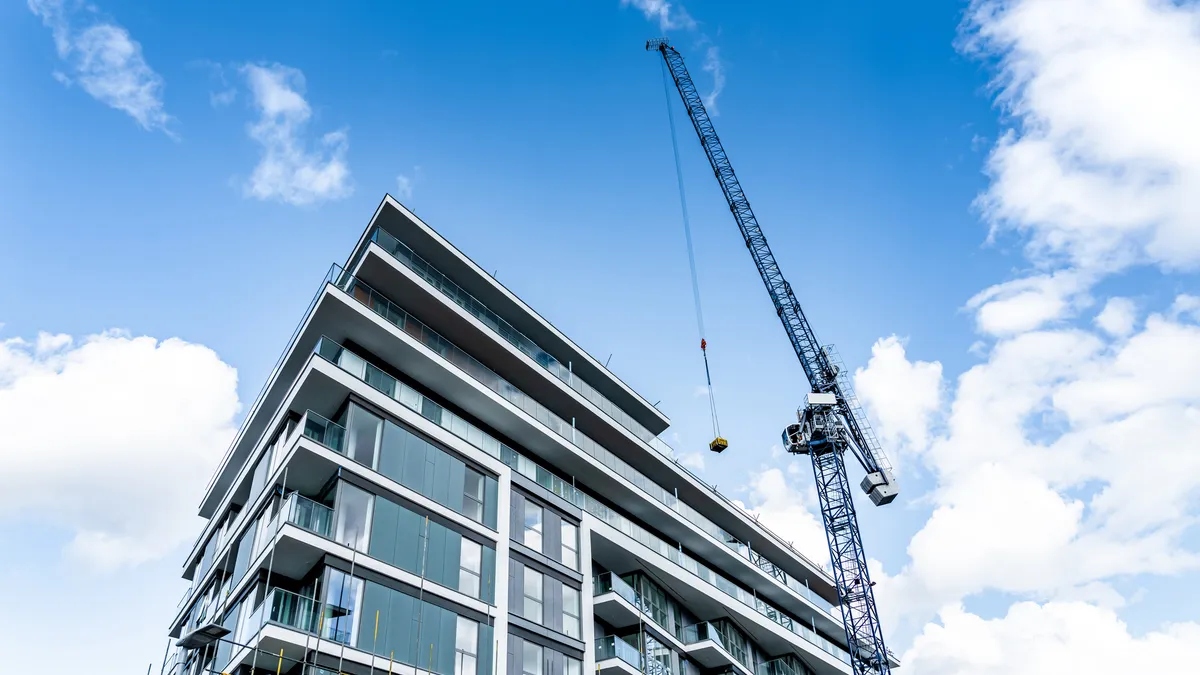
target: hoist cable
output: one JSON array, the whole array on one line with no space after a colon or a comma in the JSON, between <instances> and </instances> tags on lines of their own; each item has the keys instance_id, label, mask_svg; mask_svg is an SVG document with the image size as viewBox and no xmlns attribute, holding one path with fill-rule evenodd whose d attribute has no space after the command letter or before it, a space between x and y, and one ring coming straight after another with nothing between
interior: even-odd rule
<instances>
[{"instance_id":1,"label":"hoist cable","mask_svg":"<svg viewBox=\"0 0 1200 675\"><path fill-rule=\"evenodd\" d=\"M661 65L663 74L665 96L672 143L685 237L698 331L701 338L701 347L705 368L707 389L710 407L710 414L714 437L720 437L719 423L707 355L707 348L699 283L689 216L687 206L683 175L676 128L673 115L671 94L672 82L664 60Z\"/></svg>"}]
</instances>

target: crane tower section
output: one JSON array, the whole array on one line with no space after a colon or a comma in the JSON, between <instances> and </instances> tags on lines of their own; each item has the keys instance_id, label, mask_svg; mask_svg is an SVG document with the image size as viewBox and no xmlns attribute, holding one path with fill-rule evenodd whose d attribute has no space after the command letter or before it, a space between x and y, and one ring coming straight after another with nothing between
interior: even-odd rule
<instances>
[{"instance_id":1,"label":"crane tower section","mask_svg":"<svg viewBox=\"0 0 1200 675\"><path fill-rule=\"evenodd\" d=\"M890 675L892 661L883 639L844 460L848 448L867 472L861 486L877 506L894 501L898 491L892 471L862 412L841 364L832 350L820 346L793 290L782 273L753 212L680 53L664 39L648 40L645 49L661 53L730 210L812 389L806 405L798 411L799 422L784 431L784 445L793 453L810 455L852 664L855 675Z\"/></svg>"}]
</instances>

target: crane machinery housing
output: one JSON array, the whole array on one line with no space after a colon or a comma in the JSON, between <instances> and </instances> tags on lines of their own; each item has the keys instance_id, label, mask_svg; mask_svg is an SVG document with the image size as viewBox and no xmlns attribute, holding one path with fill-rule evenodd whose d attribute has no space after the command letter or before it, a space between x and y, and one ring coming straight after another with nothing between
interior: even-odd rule
<instances>
[{"instance_id":1,"label":"crane machinery housing","mask_svg":"<svg viewBox=\"0 0 1200 675\"><path fill-rule=\"evenodd\" d=\"M875 505L889 504L899 493L893 473L851 387L849 376L833 348L820 346L790 284L785 280L719 139L711 119L679 53L664 37L647 41L646 50L659 52L669 71L724 196L812 389L804 406L798 410L798 423L787 426L782 437L788 452L810 455L854 675L890 674L892 665L884 642L844 460L848 448L867 473L860 484Z\"/></svg>"}]
</instances>

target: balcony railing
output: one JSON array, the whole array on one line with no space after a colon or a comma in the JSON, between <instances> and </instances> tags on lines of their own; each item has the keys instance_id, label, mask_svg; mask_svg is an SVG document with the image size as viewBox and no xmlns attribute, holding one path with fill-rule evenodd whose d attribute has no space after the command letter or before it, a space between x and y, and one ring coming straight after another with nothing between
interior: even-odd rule
<instances>
[{"instance_id":1,"label":"balcony railing","mask_svg":"<svg viewBox=\"0 0 1200 675\"><path fill-rule=\"evenodd\" d=\"M288 522L308 531L327 538L332 535L334 509L302 496L294 492L287 497L283 507Z\"/></svg>"},{"instance_id":2,"label":"balcony railing","mask_svg":"<svg viewBox=\"0 0 1200 675\"><path fill-rule=\"evenodd\" d=\"M604 636L595 639L595 652L597 662L613 658L617 658L633 667L639 671L643 670L643 655L636 647L615 636Z\"/></svg>"},{"instance_id":3,"label":"balcony railing","mask_svg":"<svg viewBox=\"0 0 1200 675\"><path fill-rule=\"evenodd\" d=\"M313 635L320 633L321 638L349 645L350 639L350 632L335 629L330 619L345 615L345 610L296 593L277 588L268 591L264 599L247 618L247 636L255 633L265 624L275 624Z\"/></svg>"},{"instance_id":4,"label":"balcony railing","mask_svg":"<svg viewBox=\"0 0 1200 675\"><path fill-rule=\"evenodd\" d=\"M598 596L611 592L613 592L627 601L636 608L641 608L641 603L639 595L635 589L618 576L610 572L606 572L596 577L594 587L594 595Z\"/></svg>"},{"instance_id":5,"label":"balcony railing","mask_svg":"<svg viewBox=\"0 0 1200 675\"><path fill-rule=\"evenodd\" d=\"M809 671L800 664L794 661L794 657L785 656L758 663L755 669L755 675L808 675Z\"/></svg>"},{"instance_id":6,"label":"balcony railing","mask_svg":"<svg viewBox=\"0 0 1200 675\"><path fill-rule=\"evenodd\" d=\"M325 418L310 410L306 412L302 427L305 436L340 453L344 452L343 447L346 431L344 427Z\"/></svg>"},{"instance_id":7,"label":"balcony railing","mask_svg":"<svg viewBox=\"0 0 1200 675\"><path fill-rule=\"evenodd\" d=\"M701 622L696 624L685 626L683 631L684 635L684 643L689 645L708 640L712 641L722 648L728 650L722 637L716 628L709 622Z\"/></svg>"},{"instance_id":8,"label":"balcony railing","mask_svg":"<svg viewBox=\"0 0 1200 675\"><path fill-rule=\"evenodd\" d=\"M558 416L461 349L416 319L369 286L348 273L330 275L334 285L445 359L468 375L526 412L562 438L591 456L615 473L623 477L655 500L672 510L720 543L761 569L780 583L832 616L832 605L702 514L676 497L674 491L666 489ZM367 363L368 368L361 377L367 378L368 383L391 395L395 380ZM329 354L321 354L333 361Z\"/></svg>"},{"instance_id":9,"label":"balcony railing","mask_svg":"<svg viewBox=\"0 0 1200 675\"><path fill-rule=\"evenodd\" d=\"M323 336L314 348L317 354L477 448L497 458L520 473L536 480L545 487L696 576L703 581L844 662L849 663L849 655L838 646L821 637L788 614L768 603L680 550L539 465L530 459L412 389L328 338Z\"/></svg>"}]
</instances>

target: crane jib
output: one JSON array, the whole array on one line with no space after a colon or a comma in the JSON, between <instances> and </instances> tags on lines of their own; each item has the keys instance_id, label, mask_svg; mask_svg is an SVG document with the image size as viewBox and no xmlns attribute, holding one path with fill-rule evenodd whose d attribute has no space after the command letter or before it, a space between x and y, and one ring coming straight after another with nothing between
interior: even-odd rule
<instances>
[{"instance_id":1,"label":"crane jib","mask_svg":"<svg viewBox=\"0 0 1200 675\"><path fill-rule=\"evenodd\" d=\"M665 62L743 238L813 391L800 425L792 425L784 434L791 451L810 455L812 461L851 664L855 675L890 675L892 659L885 646L843 459L843 449L848 446L869 474L862 484L877 504L887 503L896 497L890 469L860 413L856 398L843 369L836 367L826 350L821 347L789 283L783 276L730 163L699 94L678 51L665 38L647 41L646 50L658 50Z\"/></svg>"}]
</instances>

